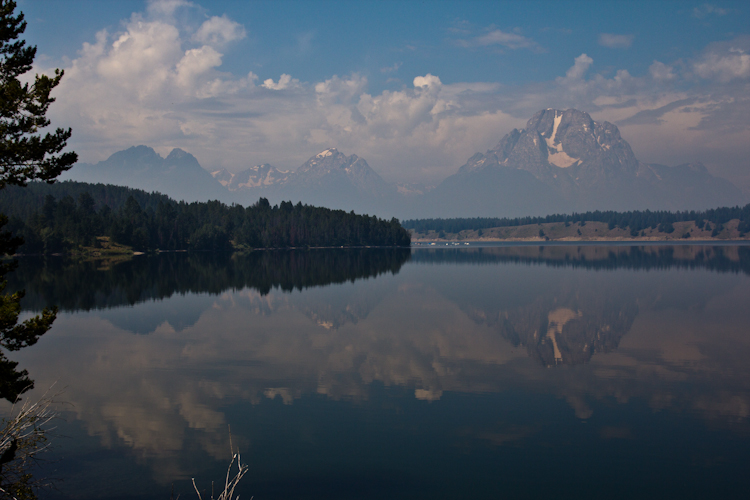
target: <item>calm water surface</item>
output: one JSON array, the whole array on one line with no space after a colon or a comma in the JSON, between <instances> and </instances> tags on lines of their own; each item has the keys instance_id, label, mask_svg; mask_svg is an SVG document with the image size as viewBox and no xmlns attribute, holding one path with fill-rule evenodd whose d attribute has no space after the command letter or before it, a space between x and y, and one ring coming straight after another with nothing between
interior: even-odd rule
<instances>
[{"instance_id":1,"label":"calm water surface","mask_svg":"<svg viewBox=\"0 0 750 500\"><path fill-rule=\"evenodd\" d=\"M35 345L12 355L37 383L32 399L56 381L66 406L41 475L63 479L41 498L169 498L172 489L184 499L196 497L189 482L192 476L203 489L222 479L229 460L229 430L251 471L240 486L243 499L488 498L734 498L746 495L750 479L750 246L574 246L570 245L390 250L259 252L222 258L209 255L167 254L124 262L73 263L57 258L23 260L8 289L26 288L25 309L31 312L55 303L61 311L53 328Z\"/></svg>"}]
</instances>

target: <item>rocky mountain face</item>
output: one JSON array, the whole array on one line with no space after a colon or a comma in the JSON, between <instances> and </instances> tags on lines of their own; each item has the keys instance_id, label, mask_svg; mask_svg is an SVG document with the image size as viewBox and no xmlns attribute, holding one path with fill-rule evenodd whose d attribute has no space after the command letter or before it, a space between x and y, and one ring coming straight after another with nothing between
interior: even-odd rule
<instances>
[{"instance_id":1,"label":"rocky mountain face","mask_svg":"<svg viewBox=\"0 0 750 500\"><path fill-rule=\"evenodd\" d=\"M355 155L346 156L335 148L331 148L324 151L311 158L300 167L295 173L291 183L317 184L322 186L340 179L345 179L358 190L377 196L384 194L392 189L368 164L365 160Z\"/></svg>"},{"instance_id":2,"label":"rocky mountain face","mask_svg":"<svg viewBox=\"0 0 750 500\"><path fill-rule=\"evenodd\" d=\"M262 196L268 198L271 203L277 203L283 200L301 201L305 203L366 213L381 213L384 202L397 196L396 187L387 183L369 166L365 160L355 155L346 156L335 148L329 148L310 158L294 172L280 171L271 165L265 164L253 167L237 174L232 174L224 170L213 172L212 176L229 190L240 194L243 198L255 200Z\"/></svg>"},{"instance_id":3,"label":"rocky mountain face","mask_svg":"<svg viewBox=\"0 0 750 500\"><path fill-rule=\"evenodd\" d=\"M266 188L272 186L276 186L285 183L289 177L289 171L280 171L268 163L251 167L236 174L231 173L224 169L212 172L211 174L216 180L230 191L240 191L245 189L260 188Z\"/></svg>"},{"instance_id":4,"label":"rocky mountain face","mask_svg":"<svg viewBox=\"0 0 750 500\"><path fill-rule=\"evenodd\" d=\"M347 156L332 147L311 158L295 171L288 181L289 192L303 199L308 199L317 204L325 204L326 200L339 206L333 208L346 208L356 202L363 206L370 205L370 213L377 209L377 205L396 195L396 187L387 183L369 166L365 160L355 155Z\"/></svg>"},{"instance_id":5,"label":"rocky mountain face","mask_svg":"<svg viewBox=\"0 0 750 500\"><path fill-rule=\"evenodd\" d=\"M493 149L473 155L455 174L444 181L425 200L424 209L416 211L418 216L497 216L542 215L555 212L602 210L664 209L670 210L701 209L746 202L741 191L728 181L712 176L702 164L693 164L671 167L641 163L615 125L608 122L596 122L587 113L573 109L564 110L548 109L536 113L522 130L515 129L503 137Z\"/></svg>"}]
</instances>

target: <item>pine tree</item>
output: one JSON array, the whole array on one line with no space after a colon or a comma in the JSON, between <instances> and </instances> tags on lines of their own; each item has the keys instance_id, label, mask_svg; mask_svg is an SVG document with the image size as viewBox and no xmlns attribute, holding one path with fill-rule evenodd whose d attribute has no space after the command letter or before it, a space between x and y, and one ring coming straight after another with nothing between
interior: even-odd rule
<instances>
[{"instance_id":1,"label":"pine tree","mask_svg":"<svg viewBox=\"0 0 750 500\"><path fill-rule=\"evenodd\" d=\"M37 47L27 47L25 41L17 39L25 30L27 24L22 13L15 14L16 3L11 0L0 0L0 190L7 185L24 185L31 180L52 181L76 162L78 156L73 152L61 153L71 135L71 129L66 130L59 128L42 136L38 130L51 124L45 113L54 99L49 94L60 82L64 72L56 69L54 77L36 75L33 83L22 83L19 77L31 70Z\"/></svg>"},{"instance_id":2,"label":"pine tree","mask_svg":"<svg viewBox=\"0 0 750 500\"><path fill-rule=\"evenodd\" d=\"M39 129L50 125L45 113L54 100L49 94L60 82L63 73L57 69L53 78L43 75L36 75L33 84L20 82L19 77L31 70L37 47L28 47L19 37L26 29L23 13L15 13L16 3L11 0L0 0L0 190L9 185L25 186L29 180L41 180L51 182L78 159L74 152L61 153L72 130L57 129L54 133L39 135ZM47 331L55 317L55 310L45 310L42 315L30 319L19 325L17 321L23 292L12 294L2 294L6 283L3 276L14 267L5 263L0 269L0 345L8 350L14 350L35 343L39 336ZM9 361L0 351L0 396L13 401L22 392L33 385L25 371L17 372L15 362ZM23 240L3 231L0 235L0 254L13 255ZM7 224L8 219L0 214L0 229Z\"/></svg>"},{"instance_id":3,"label":"pine tree","mask_svg":"<svg viewBox=\"0 0 750 500\"><path fill-rule=\"evenodd\" d=\"M75 152L63 152L72 130L57 129L42 135L39 131L51 124L46 114L52 101L51 92L60 82L64 72L56 70L54 76L36 75L32 84L18 79L31 70L37 47L27 47L25 41L18 39L27 26L22 13L15 14L16 4L13 0L0 0L0 190L9 185L24 186L31 180L41 180L50 183L77 161ZM56 316L57 309L44 309L42 314L18 323L23 290L12 294L4 293L7 282L4 277L14 266L4 262L0 267L0 346L10 352L33 344L50 328ZM17 436L11 432L9 446L1 450L3 459L0 465L0 491L12 497L36 498L32 488L33 481L24 464L38 450L37 441L30 440L28 436ZM0 350L0 397L13 401L22 393L34 386L26 370L18 371L16 362L9 360ZM1 229L9 222L6 216L0 214L0 256L13 255L23 240ZM6 424L4 430L13 428Z\"/></svg>"}]
</instances>

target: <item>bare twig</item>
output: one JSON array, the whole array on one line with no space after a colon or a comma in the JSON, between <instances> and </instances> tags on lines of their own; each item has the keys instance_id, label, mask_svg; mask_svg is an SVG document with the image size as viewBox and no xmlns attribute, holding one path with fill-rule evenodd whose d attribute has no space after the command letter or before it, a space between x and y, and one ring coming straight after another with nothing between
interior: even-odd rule
<instances>
[{"instance_id":1,"label":"bare twig","mask_svg":"<svg viewBox=\"0 0 750 500\"><path fill-rule=\"evenodd\" d=\"M15 499L17 495L26 496L33 495L32 490L39 486L39 481L32 478L29 470L38 460L37 456L49 447L49 433L55 429L48 424L59 415L52 407L55 402L54 398L60 393L50 394L54 383L37 402L27 401L18 409L18 402L14 403L7 417L0 420L0 491L10 498Z\"/></svg>"},{"instance_id":2,"label":"bare twig","mask_svg":"<svg viewBox=\"0 0 750 500\"><path fill-rule=\"evenodd\" d=\"M218 497L214 498L213 483L212 484L211 500L239 500L239 495L234 498L234 493L240 481L249 470L249 466L241 464L241 457L238 450L236 454L232 448L231 429L229 429L230 443L230 449L232 456L232 458L228 467L225 479L225 485L223 490ZM203 500L194 478L191 479L199 500ZM232 475L232 470L235 460L237 463L237 470L236 474Z\"/></svg>"}]
</instances>

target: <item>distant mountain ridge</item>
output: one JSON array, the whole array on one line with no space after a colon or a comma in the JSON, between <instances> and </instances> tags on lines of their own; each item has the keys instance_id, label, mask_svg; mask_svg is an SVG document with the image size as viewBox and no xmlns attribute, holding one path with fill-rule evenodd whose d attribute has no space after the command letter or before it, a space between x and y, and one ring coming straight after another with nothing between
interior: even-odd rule
<instances>
[{"instance_id":1,"label":"distant mountain ridge","mask_svg":"<svg viewBox=\"0 0 750 500\"><path fill-rule=\"evenodd\" d=\"M159 191L186 201L214 199L248 205L263 197L274 203L287 200L388 217L412 218L427 217L500 217L533 216L594 210L686 210L745 204L747 200L741 191L729 181L713 176L698 162L673 167L641 162L613 123L595 121L586 113L575 109L559 110L551 108L537 112L522 129L515 129L503 136L491 150L474 155L454 173L433 189L416 188L388 183L361 158L354 154L348 156L334 148L328 148L310 158L295 171L283 171L265 162L233 174L224 169L208 173L193 156L177 148L164 159L147 146L137 146L114 154L106 160L95 165L79 164L62 178L88 182L101 182Z\"/></svg>"},{"instance_id":2,"label":"distant mountain ridge","mask_svg":"<svg viewBox=\"0 0 750 500\"><path fill-rule=\"evenodd\" d=\"M490 216L497 213L506 216L538 215L576 211L653 209L672 210L701 209L725 205L743 204L745 199L740 190L729 181L712 176L702 164L697 163L671 167L640 162L615 125L608 122L596 122L587 113L573 109L564 110L546 109L535 114L522 130L515 129L503 137L493 149L473 155L455 174L444 181L427 198L420 216Z\"/></svg>"},{"instance_id":3,"label":"distant mountain ridge","mask_svg":"<svg viewBox=\"0 0 750 500\"><path fill-rule=\"evenodd\" d=\"M216 180L230 191L239 191L244 189L261 188L285 183L289 176L289 171L280 171L274 167L268 164L264 164L251 167L236 174L231 173L224 169L212 172L210 173Z\"/></svg>"},{"instance_id":4,"label":"distant mountain ridge","mask_svg":"<svg viewBox=\"0 0 750 500\"><path fill-rule=\"evenodd\" d=\"M348 156L333 148L329 148L310 158L295 171L281 171L268 164L255 166L234 175L224 170L215 171L211 175L229 190L251 199L266 197L273 203L290 199L294 201L301 200L306 203L356 211L374 213L378 212L378 203L383 200L396 198L397 192L395 185L389 184L369 166L365 160L355 155Z\"/></svg>"},{"instance_id":5,"label":"distant mountain ridge","mask_svg":"<svg viewBox=\"0 0 750 500\"><path fill-rule=\"evenodd\" d=\"M60 180L69 180L92 183L99 183L126 186L151 192L156 191L170 196L178 200L193 201L207 201L211 199L218 199L225 202L233 202L233 197L227 191L210 173L203 169L195 157L179 148L173 149L167 157L163 158L152 148L140 145L113 154L106 160L93 164L79 163L69 171L60 176Z\"/></svg>"}]
</instances>

